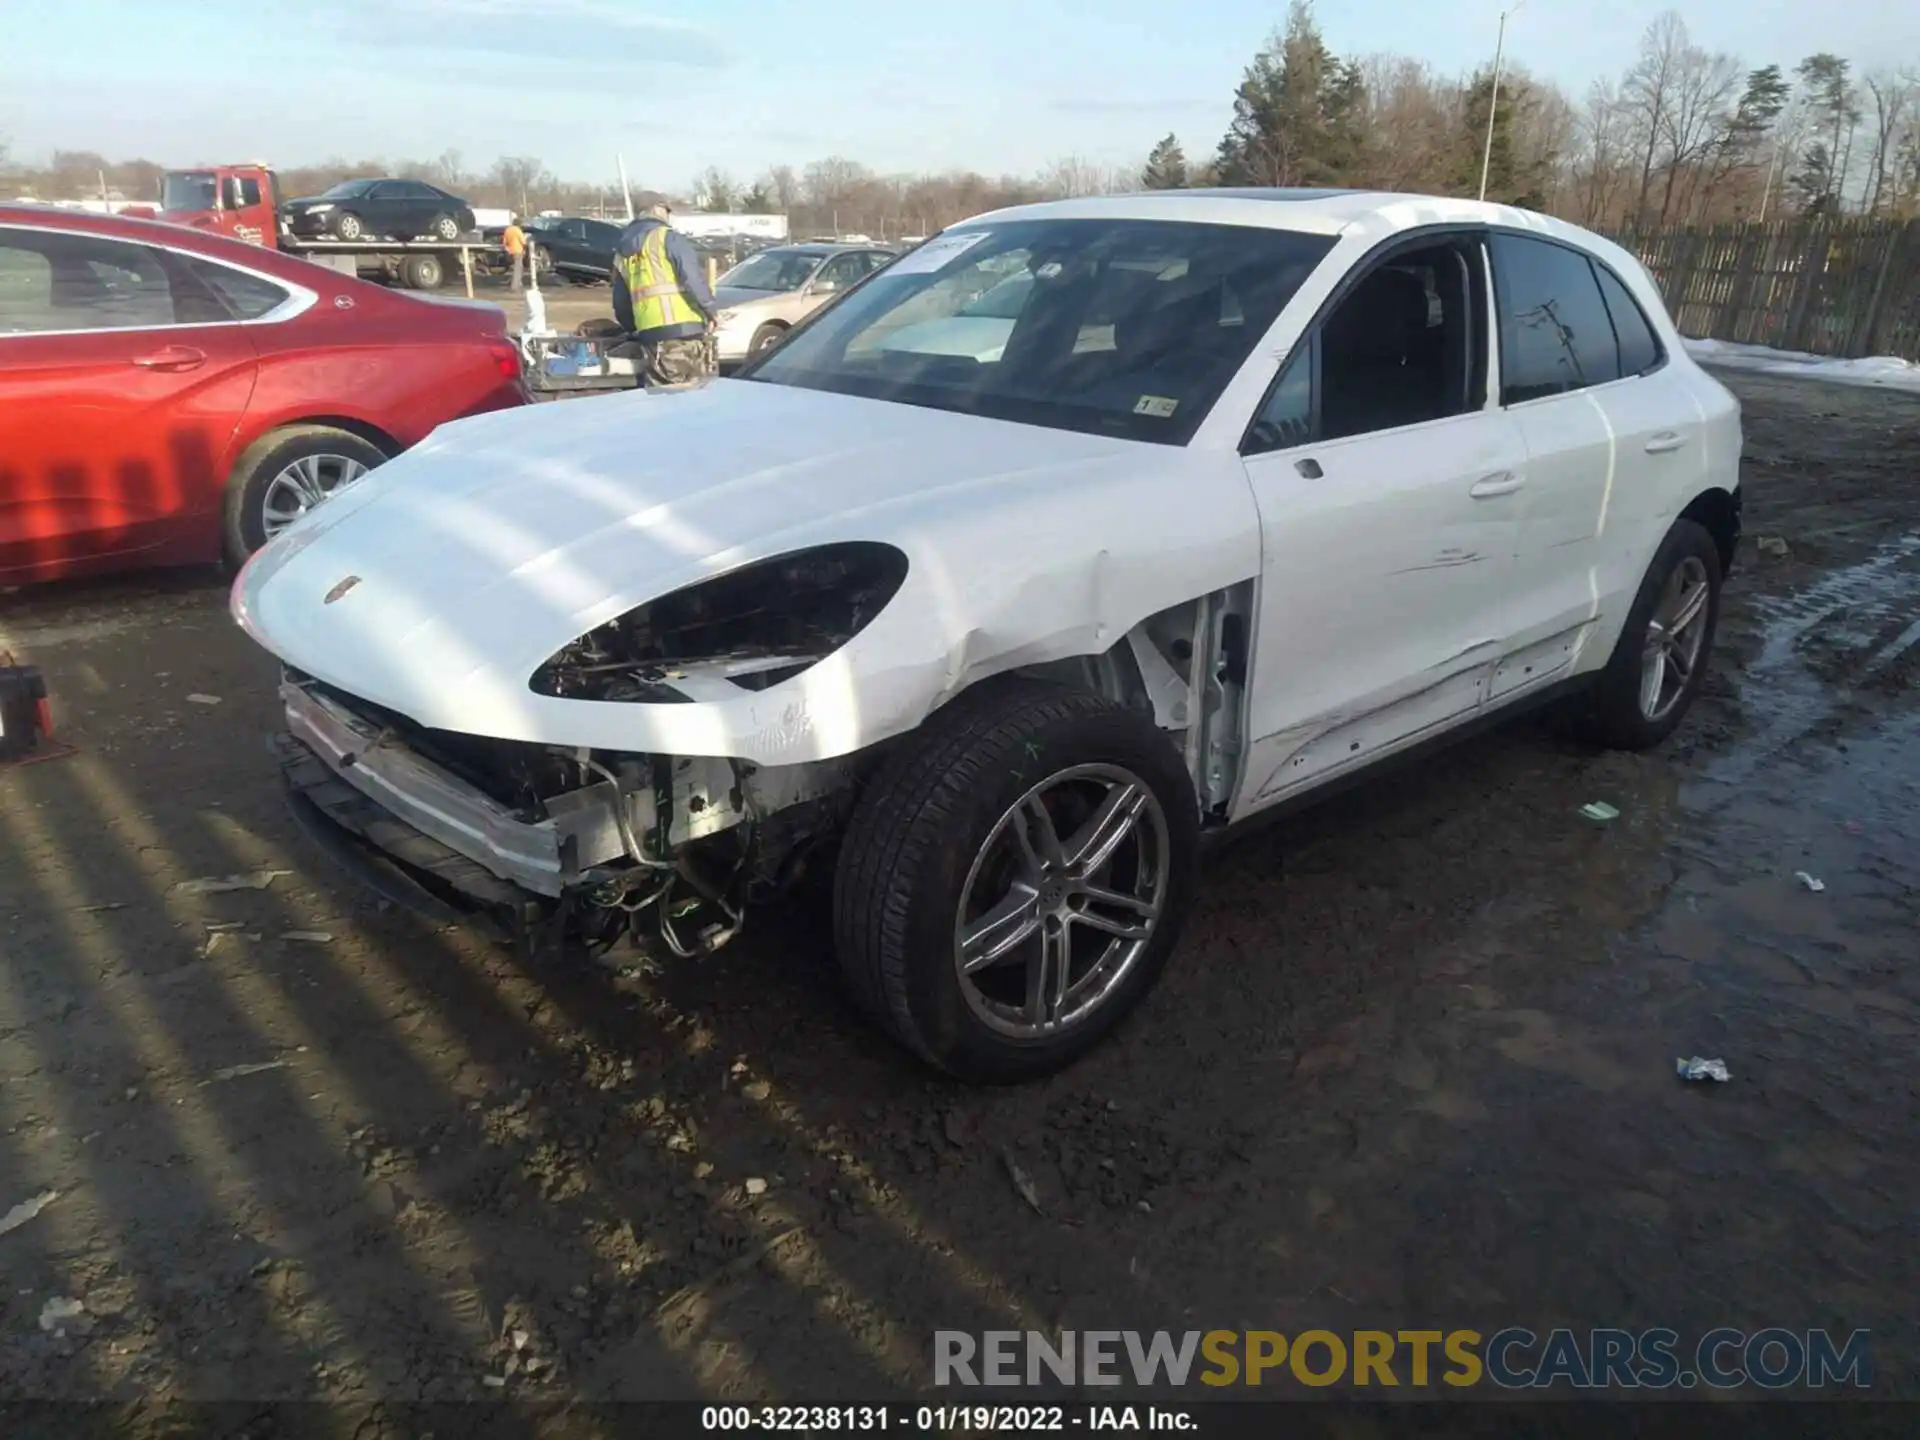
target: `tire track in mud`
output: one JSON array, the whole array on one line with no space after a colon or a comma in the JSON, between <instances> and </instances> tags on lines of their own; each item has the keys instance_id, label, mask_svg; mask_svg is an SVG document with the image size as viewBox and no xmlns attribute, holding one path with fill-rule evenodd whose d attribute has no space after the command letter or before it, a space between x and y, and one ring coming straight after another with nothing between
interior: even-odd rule
<instances>
[{"instance_id":1,"label":"tire track in mud","mask_svg":"<svg viewBox=\"0 0 1920 1440\"><path fill-rule=\"evenodd\" d=\"M1811 585L1783 595L1757 594L1748 601L1762 636L1759 653L1734 677L1736 691L1752 730L1738 746L1708 764L1701 783L1724 787L1742 787L1762 767L1814 732L1860 709L1859 691L1870 681L1886 673L1920 641L1920 580L1920 533L1908 533L1883 543L1865 560L1827 572ZM1808 651L1822 639L1837 653L1817 670Z\"/></svg>"}]
</instances>

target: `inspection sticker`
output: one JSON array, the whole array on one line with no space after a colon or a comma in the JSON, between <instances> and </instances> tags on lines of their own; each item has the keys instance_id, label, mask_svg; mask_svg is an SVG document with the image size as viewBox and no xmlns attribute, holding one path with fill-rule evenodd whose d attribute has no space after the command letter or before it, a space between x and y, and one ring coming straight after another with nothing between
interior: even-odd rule
<instances>
[{"instance_id":1,"label":"inspection sticker","mask_svg":"<svg viewBox=\"0 0 1920 1440\"><path fill-rule=\"evenodd\" d=\"M940 269L967 249L987 238L991 232L975 231L935 237L892 263L884 272L889 275L930 273Z\"/></svg>"},{"instance_id":2,"label":"inspection sticker","mask_svg":"<svg viewBox=\"0 0 1920 1440\"><path fill-rule=\"evenodd\" d=\"M1132 410L1137 415L1144 415L1165 418L1173 415L1179 402L1176 398L1148 395L1141 395Z\"/></svg>"}]
</instances>

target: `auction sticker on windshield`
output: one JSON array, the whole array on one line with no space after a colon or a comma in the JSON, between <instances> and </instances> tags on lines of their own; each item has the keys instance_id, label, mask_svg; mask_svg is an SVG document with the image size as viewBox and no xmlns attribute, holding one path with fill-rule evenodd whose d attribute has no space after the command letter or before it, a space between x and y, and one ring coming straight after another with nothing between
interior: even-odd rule
<instances>
[{"instance_id":1,"label":"auction sticker on windshield","mask_svg":"<svg viewBox=\"0 0 1920 1440\"><path fill-rule=\"evenodd\" d=\"M895 261L885 272L890 275L928 273L939 270L964 251L988 237L989 231L977 231L934 238Z\"/></svg>"}]
</instances>

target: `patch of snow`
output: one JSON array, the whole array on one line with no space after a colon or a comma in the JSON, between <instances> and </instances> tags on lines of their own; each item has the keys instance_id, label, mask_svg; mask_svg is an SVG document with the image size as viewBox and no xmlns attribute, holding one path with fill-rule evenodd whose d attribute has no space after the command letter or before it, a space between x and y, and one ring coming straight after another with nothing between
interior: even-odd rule
<instances>
[{"instance_id":1,"label":"patch of snow","mask_svg":"<svg viewBox=\"0 0 1920 1440\"><path fill-rule=\"evenodd\" d=\"M1920 364L1894 356L1842 359L1773 349L1769 347L1706 339L1685 339L1686 351L1697 361L1714 366L1848 384L1879 387L1920 393Z\"/></svg>"}]
</instances>

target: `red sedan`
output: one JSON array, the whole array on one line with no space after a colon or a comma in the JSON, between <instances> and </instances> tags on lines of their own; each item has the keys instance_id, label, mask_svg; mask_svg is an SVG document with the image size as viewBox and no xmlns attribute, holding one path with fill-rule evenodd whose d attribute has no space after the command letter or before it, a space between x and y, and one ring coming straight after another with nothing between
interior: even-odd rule
<instances>
[{"instance_id":1,"label":"red sedan","mask_svg":"<svg viewBox=\"0 0 1920 1440\"><path fill-rule=\"evenodd\" d=\"M35 207L0 205L0 585L225 558L236 564L304 512L451 419L526 402L518 355L495 308L434 302L379 287L295 257L171 225Z\"/></svg>"}]
</instances>

